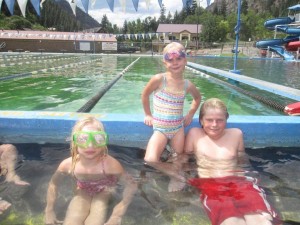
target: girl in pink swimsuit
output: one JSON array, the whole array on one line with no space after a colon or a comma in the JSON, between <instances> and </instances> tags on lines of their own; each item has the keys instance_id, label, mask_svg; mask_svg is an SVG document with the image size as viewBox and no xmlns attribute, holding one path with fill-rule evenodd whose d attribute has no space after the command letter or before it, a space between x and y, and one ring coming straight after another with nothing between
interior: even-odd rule
<instances>
[{"instance_id":1,"label":"girl in pink swimsuit","mask_svg":"<svg viewBox=\"0 0 300 225\"><path fill-rule=\"evenodd\" d=\"M128 207L137 188L136 184L133 180L124 170L118 160L109 155L107 146L108 142L108 136L104 130L102 123L93 117L89 116L77 122L74 127L72 132L71 151L71 156L61 162L51 180L49 184L47 195L47 203L45 211L45 224L54 224L58 223L54 209L58 186L62 180L65 173L74 177L76 182L76 189L75 194L70 203L63 224L67 225L98 224L121 224L122 218ZM109 200L114 189L119 181L125 182L125 187L122 200L115 206L111 215L107 221L106 216Z\"/></svg>"}]
</instances>

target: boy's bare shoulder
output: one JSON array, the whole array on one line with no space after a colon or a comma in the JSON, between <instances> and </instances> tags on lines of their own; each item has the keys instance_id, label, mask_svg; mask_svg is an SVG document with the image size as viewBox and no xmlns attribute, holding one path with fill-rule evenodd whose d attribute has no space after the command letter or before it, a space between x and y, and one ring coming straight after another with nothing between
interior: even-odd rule
<instances>
[{"instance_id":1,"label":"boy's bare shoulder","mask_svg":"<svg viewBox=\"0 0 300 225\"><path fill-rule=\"evenodd\" d=\"M228 134L231 135L242 136L243 134L242 130L238 128L228 128L226 129Z\"/></svg>"},{"instance_id":2,"label":"boy's bare shoulder","mask_svg":"<svg viewBox=\"0 0 300 225\"><path fill-rule=\"evenodd\" d=\"M188 131L188 135L192 136L196 136L204 134L204 132L202 128L198 127L194 127L192 128Z\"/></svg>"}]
</instances>

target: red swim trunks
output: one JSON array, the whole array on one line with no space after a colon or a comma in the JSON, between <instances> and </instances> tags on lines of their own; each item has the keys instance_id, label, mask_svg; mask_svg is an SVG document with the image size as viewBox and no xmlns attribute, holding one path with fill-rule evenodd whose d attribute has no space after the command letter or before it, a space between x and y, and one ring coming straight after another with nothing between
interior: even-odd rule
<instances>
[{"instance_id":1,"label":"red swim trunks","mask_svg":"<svg viewBox=\"0 0 300 225\"><path fill-rule=\"evenodd\" d=\"M242 217L246 214L265 212L269 214L276 219L277 215L273 210L267 200L263 189L259 188L256 183L254 178L247 177L231 176L227 177L219 178L196 178L189 180L189 183L196 188L201 191L200 198L204 207L206 212L211 220L212 225L218 225L222 223L225 219L232 217Z\"/></svg>"}]
</instances>

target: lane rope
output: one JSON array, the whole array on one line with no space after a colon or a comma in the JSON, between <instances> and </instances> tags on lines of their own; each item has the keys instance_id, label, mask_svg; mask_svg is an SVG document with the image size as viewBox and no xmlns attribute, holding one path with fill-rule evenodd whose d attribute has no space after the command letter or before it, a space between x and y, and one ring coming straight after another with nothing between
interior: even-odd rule
<instances>
[{"instance_id":1,"label":"lane rope","mask_svg":"<svg viewBox=\"0 0 300 225\"><path fill-rule=\"evenodd\" d=\"M77 110L77 112L82 112L86 113L90 112L93 108L98 102L117 81L140 59L140 57L139 57L129 65L121 72L114 78L100 89L98 93L88 100L82 107Z\"/></svg>"}]
</instances>

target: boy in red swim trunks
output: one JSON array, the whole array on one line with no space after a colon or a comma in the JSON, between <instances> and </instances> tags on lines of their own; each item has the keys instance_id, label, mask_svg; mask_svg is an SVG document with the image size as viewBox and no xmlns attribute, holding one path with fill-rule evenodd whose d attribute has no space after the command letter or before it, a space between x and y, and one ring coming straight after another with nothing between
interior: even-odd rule
<instances>
[{"instance_id":1,"label":"boy in red swim trunks","mask_svg":"<svg viewBox=\"0 0 300 225\"><path fill-rule=\"evenodd\" d=\"M236 128L226 128L227 120L229 116L226 106L222 101L216 98L205 100L200 109L199 121L203 128L193 128L187 133L184 149L186 153L193 153L197 161L199 178L192 179L188 180L191 185L197 187L201 192L200 198L207 213L213 225L248 225L252 224L267 225L276 224L275 222L277 215L272 209L266 199L264 191L258 186L255 178L245 176L239 166L239 161L245 154L243 138L243 134L241 130Z\"/></svg>"}]
</instances>

